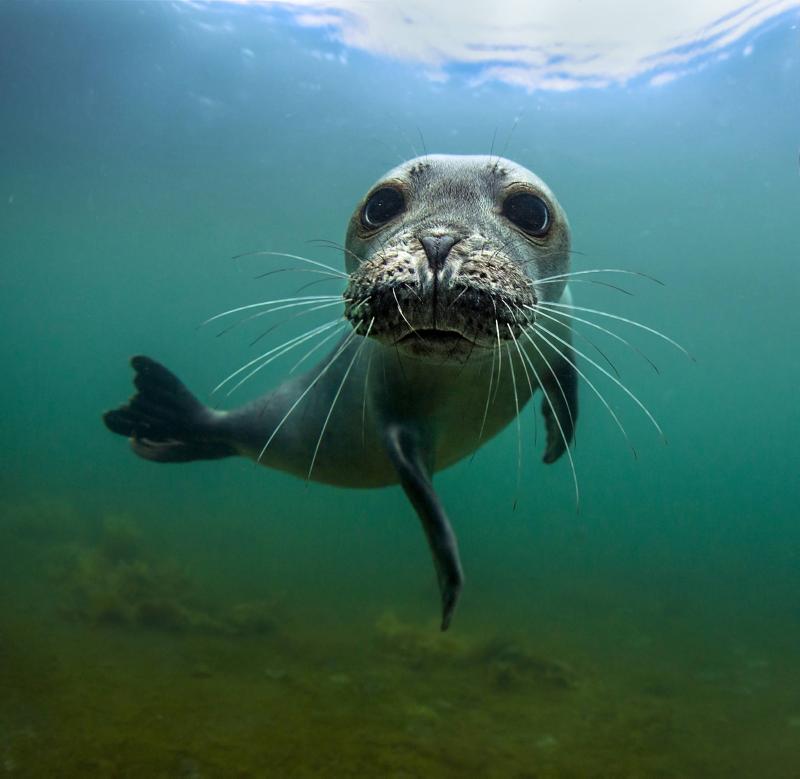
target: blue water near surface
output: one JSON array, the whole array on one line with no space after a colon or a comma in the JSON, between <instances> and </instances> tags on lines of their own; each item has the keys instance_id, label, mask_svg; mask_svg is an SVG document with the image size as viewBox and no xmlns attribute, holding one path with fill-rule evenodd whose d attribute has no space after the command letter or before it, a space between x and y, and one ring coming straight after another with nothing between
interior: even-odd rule
<instances>
[{"instance_id":1,"label":"blue water near surface","mask_svg":"<svg viewBox=\"0 0 800 779\"><path fill-rule=\"evenodd\" d=\"M794 777L800 774L800 543L797 431L800 168L800 37L796 10L780 15L674 80L653 84L647 74L602 89L532 90L497 81L474 84L474 69L453 67L441 81L416 64L346 47L322 29L298 26L286 10L141 3L8 3L0 4L0 341L3 466L0 472L0 768L10 776ZM266 257L230 258L256 249L296 253L342 268L342 253L309 242L317 238L341 242L352 209L380 174L423 150L448 154L503 152L545 179L570 216L575 269L628 268L659 279L611 277L633 296L591 284L574 284L576 303L643 322L685 345L694 361L654 336L610 320L604 323L633 342L659 367L657 375L638 354L585 327L666 432L666 445L631 399L591 365L583 365L624 423L635 457L599 400L584 385L574 458L582 498L577 512L568 462L544 467L538 401L522 414L523 454L519 486L515 425L435 481L458 532L468 583L451 633L438 635L436 583L419 524L398 488L356 492L307 483L238 459L161 468L138 459L101 425L100 413L130 396L129 356L147 353L169 365L205 401L231 408L279 383L294 360L280 359L229 399L210 396L213 385L256 354L251 330L197 326L219 310L291 294L314 277L290 272L255 278L287 263ZM327 318L324 312L288 322L261 342L265 349ZM306 294L340 291L335 283L312 286Z\"/></svg>"}]
</instances>

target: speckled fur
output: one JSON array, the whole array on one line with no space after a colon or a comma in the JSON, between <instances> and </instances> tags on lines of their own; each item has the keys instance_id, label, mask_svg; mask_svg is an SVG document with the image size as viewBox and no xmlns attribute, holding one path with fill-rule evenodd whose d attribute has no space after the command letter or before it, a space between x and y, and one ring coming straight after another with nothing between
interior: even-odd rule
<instances>
[{"instance_id":1,"label":"speckled fur","mask_svg":"<svg viewBox=\"0 0 800 779\"><path fill-rule=\"evenodd\" d=\"M515 336L520 336L520 326L533 320L531 308L536 302L533 282L512 260L495 249L485 236L475 235L456 244L451 251L444 272L439 280L438 318L435 323L430 298L434 280L421 245L414 235L407 233L362 263L353 273L345 295L347 299L346 316L356 325L374 319L371 336L391 342L407 333L411 324L416 329L441 328L460 332L471 340L495 344L498 328L502 339L509 338L507 325L511 325Z\"/></svg>"}]
</instances>

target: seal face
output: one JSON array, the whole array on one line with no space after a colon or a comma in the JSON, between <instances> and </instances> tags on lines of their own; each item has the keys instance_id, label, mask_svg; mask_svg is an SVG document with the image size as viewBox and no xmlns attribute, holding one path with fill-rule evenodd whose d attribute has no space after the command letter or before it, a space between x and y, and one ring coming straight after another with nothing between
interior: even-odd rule
<instances>
[{"instance_id":1,"label":"seal face","mask_svg":"<svg viewBox=\"0 0 800 779\"><path fill-rule=\"evenodd\" d=\"M565 284L549 284L537 290L536 279L566 272L569 258L569 229L565 214L547 186L531 172L510 161L492 157L463 157L436 155L412 160L394 169L374 185L353 213L347 233L347 264L351 279L345 292L345 314L356 329L373 320L369 336L415 358L460 361L484 358L500 343L521 336L522 328L534 323L537 300L559 298Z\"/></svg>"}]
</instances>

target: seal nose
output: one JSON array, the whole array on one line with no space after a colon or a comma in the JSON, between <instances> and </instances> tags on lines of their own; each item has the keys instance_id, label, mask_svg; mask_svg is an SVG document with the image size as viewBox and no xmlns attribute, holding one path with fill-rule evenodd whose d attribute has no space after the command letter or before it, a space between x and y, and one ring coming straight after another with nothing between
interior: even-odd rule
<instances>
[{"instance_id":1,"label":"seal nose","mask_svg":"<svg viewBox=\"0 0 800 779\"><path fill-rule=\"evenodd\" d=\"M450 251L459 239L449 235L442 235L438 236L426 236L419 239L422 245L431 268L435 273L441 270Z\"/></svg>"}]
</instances>

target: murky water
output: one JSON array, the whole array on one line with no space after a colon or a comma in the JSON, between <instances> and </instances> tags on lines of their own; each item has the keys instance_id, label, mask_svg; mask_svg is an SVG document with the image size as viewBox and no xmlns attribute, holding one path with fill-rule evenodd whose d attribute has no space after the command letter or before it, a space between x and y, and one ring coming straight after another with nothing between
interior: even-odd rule
<instances>
[{"instance_id":1,"label":"murky water","mask_svg":"<svg viewBox=\"0 0 800 779\"><path fill-rule=\"evenodd\" d=\"M0 774L12 777L795 777L800 775L800 529L797 506L798 269L800 57L797 9L761 15L697 56L624 72L627 60L613 61L601 78L585 69L494 69L496 63L426 61L396 26L396 52L351 8L324 23L284 7L10 2L0 6L0 204L3 469L0 527ZM600 401L585 387L574 457L582 498L577 512L568 462L544 467L538 402L524 411L520 485L515 425L435 481L459 535L468 582L451 631L438 633L436 583L418 521L398 488L356 492L306 483L238 460L159 467L138 459L101 425L100 413L129 397L129 355L147 353L169 365L204 400L229 408L277 384L294 362L290 354L229 398L210 396L213 385L255 354L257 330L198 327L209 316L237 305L289 295L314 278L301 273L264 274L287 265L273 257L230 258L256 249L295 253L343 268L341 253L310 241L341 241L353 206L383 171L424 150L440 153L504 153L544 177L570 215L576 269L628 268L659 278L607 278L632 293L575 283L576 303L646 323L684 344L694 361L646 331L590 316L636 344L659 369L609 336L584 328L665 430L666 445L631 399L602 373L584 365L625 425L636 459ZM275 328L261 351L331 317L322 311ZM454 27L440 56L460 56ZM327 281L299 294L339 292Z\"/></svg>"}]
</instances>

